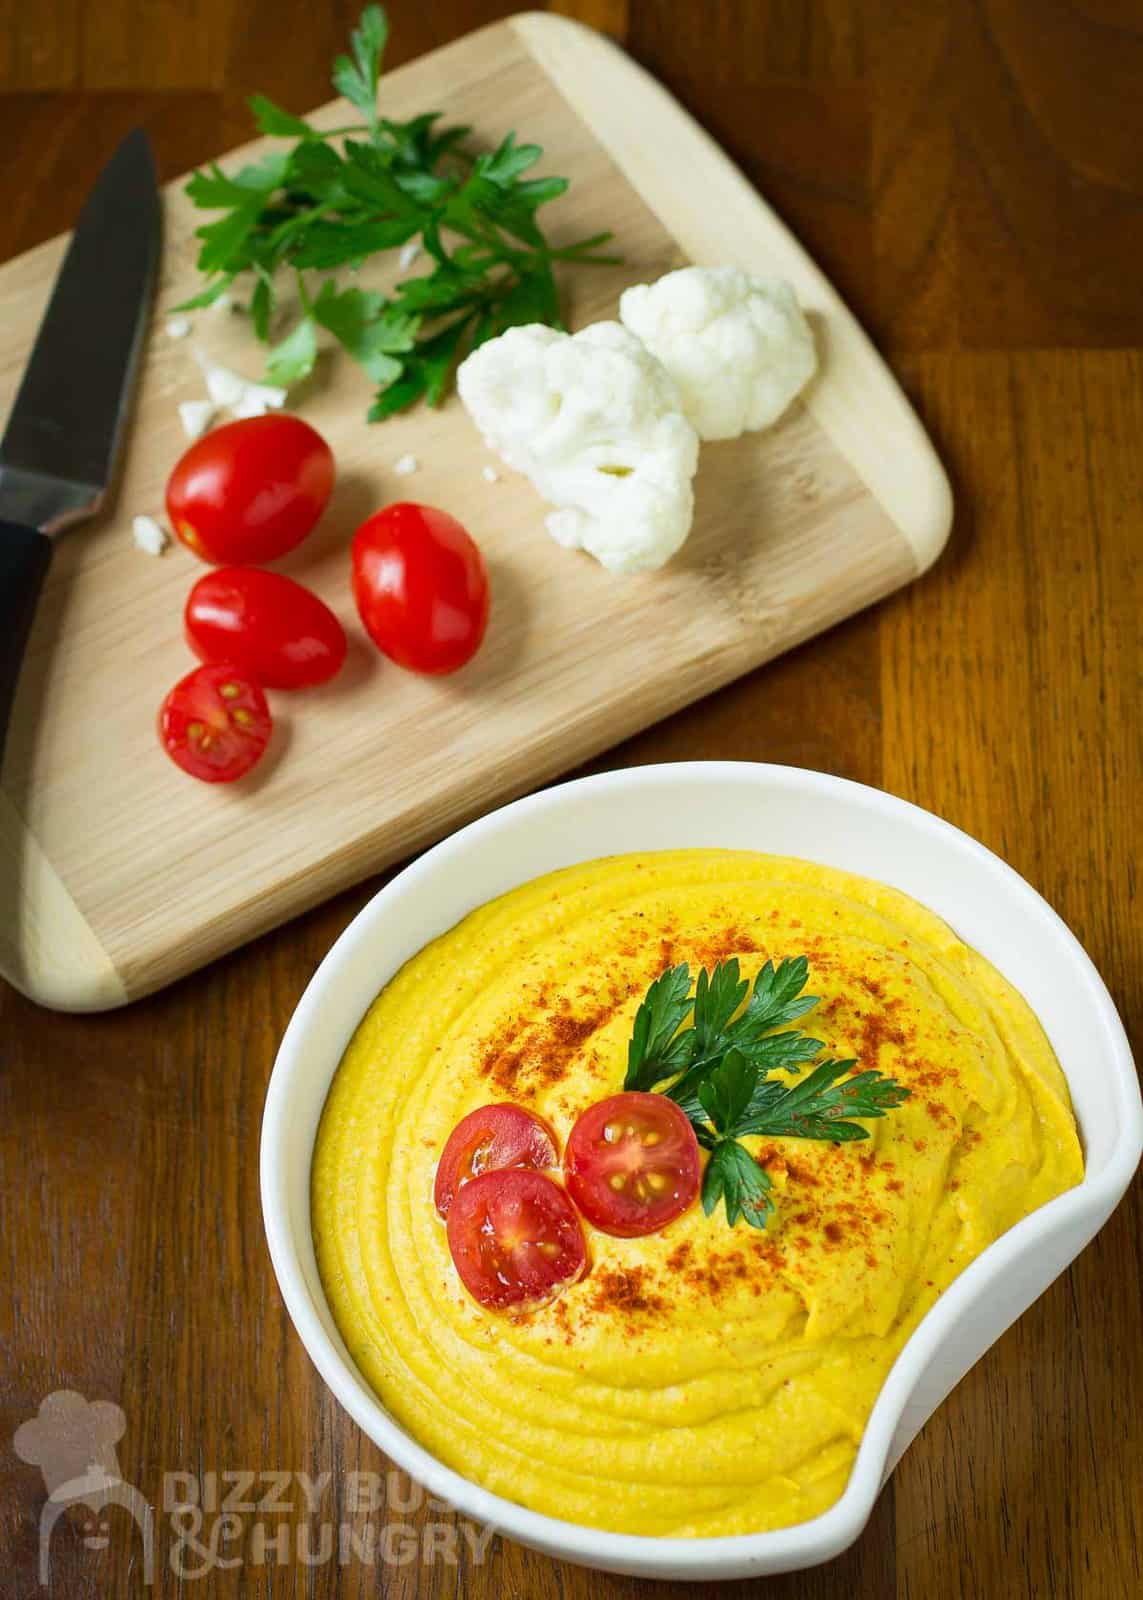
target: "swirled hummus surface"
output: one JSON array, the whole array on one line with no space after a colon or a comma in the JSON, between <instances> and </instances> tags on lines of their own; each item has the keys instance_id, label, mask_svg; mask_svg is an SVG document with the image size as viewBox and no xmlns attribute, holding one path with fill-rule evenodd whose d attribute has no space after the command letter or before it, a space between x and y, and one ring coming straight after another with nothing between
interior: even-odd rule
<instances>
[{"instance_id":1,"label":"swirled hummus surface","mask_svg":"<svg viewBox=\"0 0 1143 1600\"><path fill-rule=\"evenodd\" d=\"M1082 1158L1064 1077L1037 1019L1014 988L934 914L889 887L804 861L744 852L693 850L604 859L543 877L481 908L413 958L384 989L358 1028L334 1079L319 1130L312 1171L312 1224L324 1289L350 1353L391 1414L440 1459L479 1484L535 1510L599 1528L649 1535L730 1535L794 1524L825 1511L844 1490L869 1413L895 1356L938 1295L976 1255L1020 1218L1082 1180ZM687 960L694 969L735 955L751 981L765 960L803 954L810 960L808 991L822 999L797 1025L829 1050L900 1079L912 1095L858 1143L749 1139L773 1181L777 1213L764 1233L694 1207L659 1234L621 1240L589 1228L589 1273L548 1306L515 1318L481 1309L461 1288L432 1199L435 1166L446 1138L461 1116L488 1101L512 1100L545 1116L563 1142L580 1111L621 1088L634 1013L650 982L669 965Z\"/></svg>"}]
</instances>

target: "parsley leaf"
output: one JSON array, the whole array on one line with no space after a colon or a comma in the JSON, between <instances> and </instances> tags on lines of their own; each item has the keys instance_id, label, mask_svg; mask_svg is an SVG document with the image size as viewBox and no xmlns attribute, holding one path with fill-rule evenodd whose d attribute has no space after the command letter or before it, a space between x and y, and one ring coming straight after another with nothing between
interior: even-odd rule
<instances>
[{"instance_id":1,"label":"parsley leaf","mask_svg":"<svg viewBox=\"0 0 1143 1600\"><path fill-rule=\"evenodd\" d=\"M418 341L403 362L400 374L381 389L369 413L369 421L384 420L423 398L432 407L439 405L450 378L461 339L468 324L468 319L461 318L434 337Z\"/></svg>"},{"instance_id":2,"label":"parsley leaf","mask_svg":"<svg viewBox=\"0 0 1143 1600\"><path fill-rule=\"evenodd\" d=\"M172 309L180 312L208 307L216 302L230 287L233 281L234 274L222 274L211 281L207 287L194 296L180 303Z\"/></svg>"},{"instance_id":3,"label":"parsley leaf","mask_svg":"<svg viewBox=\"0 0 1143 1600\"><path fill-rule=\"evenodd\" d=\"M250 312L253 326L257 337L265 342L269 337L269 324L275 308L276 300L272 279L264 268L256 267L257 279L250 303Z\"/></svg>"},{"instance_id":4,"label":"parsley leaf","mask_svg":"<svg viewBox=\"0 0 1143 1600\"><path fill-rule=\"evenodd\" d=\"M269 383L285 387L297 382L309 375L316 361L317 349L316 333L313 321L307 316L291 333L270 350L266 370L266 378Z\"/></svg>"},{"instance_id":5,"label":"parsley leaf","mask_svg":"<svg viewBox=\"0 0 1143 1600\"><path fill-rule=\"evenodd\" d=\"M335 60L332 72L332 83L337 92L345 97L365 118L372 130L378 127L377 92L381 69L381 61L388 34L388 22L384 11L379 5L371 4L362 13L358 27L351 35L352 58L342 55Z\"/></svg>"},{"instance_id":6,"label":"parsley leaf","mask_svg":"<svg viewBox=\"0 0 1143 1600\"><path fill-rule=\"evenodd\" d=\"M338 291L333 280L326 280L311 309L314 320L332 334L377 384L388 385L401 374L403 362L398 357L414 348L416 319L387 307L384 296L352 287Z\"/></svg>"},{"instance_id":7,"label":"parsley leaf","mask_svg":"<svg viewBox=\"0 0 1143 1600\"><path fill-rule=\"evenodd\" d=\"M718 964L708 978L705 970L699 973L695 1005L695 1042L686 1072L666 1092L693 1118L699 1104L696 1091L711 1069L733 1047L767 1073L786 1067L796 1069L801 1063L818 1056L824 1044L795 1032L769 1033L804 1014L816 1004L819 997L802 995L808 976L808 962L804 957L782 960L776 969L769 960L758 974L746 1010L732 1022L750 985L741 979L737 958Z\"/></svg>"},{"instance_id":8,"label":"parsley leaf","mask_svg":"<svg viewBox=\"0 0 1143 1600\"><path fill-rule=\"evenodd\" d=\"M379 385L369 420L381 420L421 400L438 405L448 389L455 366L469 349L517 324L536 322L562 327L553 262L611 263L618 258L600 253L608 232L550 247L535 214L568 189L566 177L529 177L544 152L509 132L492 151L471 152L467 126L441 126L441 112L427 111L400 122L379 115L378 92L389 24L381 6L368 5L351 37L351 51L334 62L333 83L365 121L352 127L323 131L258 94L249 101L260 132L297 142L230 176L216 164L191 176L186 192L197 207L219 215L199 228L198 266L208 282L182 309L210 305L245 271L257 276L250 298L253 331L268 344L279 268L297 272L303 317L269 353L267 378L277 384L295 381L309 373L316 358L316 325L324 326ZM355 270L371 257L420 238L432 269L400 280L388 294L305 283L305 274Z\"/></svg>"},{"instance_id":9,"label":"parsley leaf","mask_svg":"<svg viewBox=\"0 0 1143 1600\"><path fill-rule=\"evenodd\" d=\"M784 1026L806 1014L818 1001L802 992L808 980L808 960L801 957L764 964L743 1007L750 984L742 978L736 957L699 971L692 999L687 964L668 969L653 982L637 1012L629 1045L625 1089L649 1090L672 1078L664 1092L678 1103L691 1122L700 1145L710 1152L702 1188L703 1206L709 1216L723 1200L731 1227L742 1217L752 1226L762 1228L772 1207L769 1177L739 1140L749 1136L792 1137L840 1142L867 1139L869 1131L854 1119L882 1117L906 1100L910 1090L873 1069L850 1076L855 1060L827 1060L793 1085L770 1075L778 1071L797 1074L825 1048L821 1041Z\"/></svg>"},{"instance_id":10,"label":"parsley leaf","mask_svg":"<svg viewBox=\"0 0 1143 1600\"><path fill-rule=\"evenodd\" d=\"M741 978L737 957L725 962L719 962L709 974L705 968L701 969L697 978L694 1011L697 1055L701 1058L709 1056L749 991L749 982Z\"/></svg>"},{"instance_id":11,"label":"parsley leaf","mask_svg":"<svg viewBox=\"0 0 1143 1600\"><path fill-rule=\"evenodd\" d=\"M636 1014L628 1050L628 1063L624 1089L648 1091L663 1079L676 1075L689 1061L691 1046L687 1036L675 1037L693 1010L694 1003L690 997L691 979L689 966L684 963L667 970L651 984Z\"/></svg>"},{"instance_id":12,"label":"parsley leaf","mask_svg":"<svg viewBox=\"0 0 1143 1600\"><path fill-rule=\"evenodd\" d=\"M873 1069L848 1077L855 1060L827 1060L797 1084L789 1087L774 1083L759 1083L752 1103L741 1116L733 1131L738 1135L757 1134L845 1142L863 1140L870 1136L859 1123L842 1119L857 1117L868 1119L882 1117L908 1099L908 1089Z\"/></svg>"},{"instance_id":13,"label":"parsley leaf","mask_svg":"<svg viewBox=\"0 0 1143 1600\"><path fill-rule=\"evenodd\" d=\"M750 1104L758 1079L758 1072L739 1051L732 1048L700 1085L697 1091L697 1097L710 1122L716 1129L729 1133L738 1131L737 1125Z\"/></svg>"},{"instance_id":14,"label":"parsley leaf","mask_svg":"<svg viewBox=\"0 0 1143 1600\"><path fill-rule=\"evenodd\" d=\"M752 1228L764 1229L774 1205L770 1197L771 1181L765 1170L740 1143L730 1139L720 1141L714 1146L703 1177L701 1196L704 1212L709 1216L716 1210L720 1200L724 1201L728 1224L734 1227L741 1216Z\"/></svg>"},{"instance_id":15,"label":"parsley leaf","mask_svg":"<svg viewBox=\"0 0 1143 1600\"><path fill-rule=\"evenodd\" d=\"M331 270L343 265L357 265L374 252L392 248L406 242L418 232L418 225L415 218L406 217L356 223L314 222L302 232L297 248L292 253L292 262L299 269Z\"/></svg>"},{"instance_id":16,"label":"parsley leaf","mask_svg":"<svg viewBox=\"0 0 1143 1600\"><path fill-rule=\"evenodd\" d=\"M253 112L258 130L262 135L307 138L315 137L313 131L305 121L279 107L265 96L256 94L248 98L249 109Z\"/></svg>"},{"instance_id":17,"label":"parsley leaf","mask_svg":"<svg viewBox=\"0 0 1143 1600\"><path fill-rule=\"evenodd\" d=\"M736 1027L739 1037L755 1037L761 1033L795 1020L817 1004L818 997L802 994L808 980L808 958L800 957L783 959L776 968L769 959L758 974L747 1010Z\"/></svg>"}]
</instances>

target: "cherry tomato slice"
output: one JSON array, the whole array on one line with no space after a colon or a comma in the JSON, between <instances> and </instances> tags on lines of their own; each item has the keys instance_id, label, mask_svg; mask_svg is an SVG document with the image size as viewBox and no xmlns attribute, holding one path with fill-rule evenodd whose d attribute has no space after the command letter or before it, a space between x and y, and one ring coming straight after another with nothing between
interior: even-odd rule
<instances>
[{"instance_id":1,"label":"cherry tomato slice","mask_svg":"<svg viewBox=\"0 0 1143 1600\"><path fill-rule=\"evenodd\" d=\"M334 460L329 446L307 422L288 414L273 414L233 422L212 430L190 446L171 472L166 491L167 512L176 535L200 558L212 564L256 564L275 559L296 546L312 530L329 498L334 480Z\"/></svg>"},{"instance_id":2,"label":"cherry tomato slice","mask_svg":"<svg viewBox=\"0 0 1143 1600\"><path fill-rule=\"evenodd\" d=\"M247 774L264 754L272 729L272 718L264 695L259 685L231 664L201 665L177 683L164 700L159 717L159 735L164 748L173 761L189 774L206 782L230 782Z\"/></svg>"},{"instance_id":3,"label":"cherry tomato slice","mask_svg":"<svg viewBox=\"0 0 1143 1600\"><path fill-rule=\"evenodd\" d=\"M193 652L206 662L228 662L236 665L265 687L294 690L323 683L335 676L344 662L347 646L344 630L334 613L312 592L286 576L256 568L224 567L207 573L195 583L187 600L184 615L186 638Z\"/></svg>"},{"instance_id":4,"label":"cherry tomato slice","mask_svg":"<svg viewBox=\"0 0 1143 1600\"><path fill-rule=\"evenodd\" d=\"M587 1264L586 1244L580 1221L565 1190L545 1174L522 1167L483 1172L457 1190L447 1217L447 1239L453 1262L466 1289L480 1304L497 1309L545 1302L582 1276Z\"/></svg>"},{"instance_id":5,"label":"cherry tomato slice","mask_svg":"<svg viewBox=\"0 0 1143 1600\"><path fill-rule=\"evenodd\" d=\"M554 1136L540 1118L514 1104L498 1103L480 1107L462 1118L446 1141L437 1169L434 1190L435 1205L441 1216L446 1218L458 1188L483 1172L511 1168L541 1169L554 1167L558 1161Z\"/></svg>"},{"instance_id":6,"label":"cherry tomato slice","mask_svg":"<svg viewBox=\"0 0 1143 1600\"><path fill-rule=\"evenodd\" d=\"M683 1213L694 1201L700 1189L700 1151L694 1131L682 1108L663 1094L624 1092L593 1104L580 1116L569 1135L563 1161L568 1191L584 1216L603 1232L622 1237L634 1237L656 1232Z\"/></svg>"},{"instance_id":7,"label":"cherry tomato slice","mask_svg":"<svg viewBox=\"0 0 1143 1600\"><path fill-rule=\"evenodd\" d=\"M396 503L374 514L357 530L352 545L353 593L362 621L376 646L400 665L424 674L446 674L459 669L474 655L483 638L489 614L489 587L485 566L478 547L457 520L441 510L412 503Z\"/></svg>"}]
</instances>

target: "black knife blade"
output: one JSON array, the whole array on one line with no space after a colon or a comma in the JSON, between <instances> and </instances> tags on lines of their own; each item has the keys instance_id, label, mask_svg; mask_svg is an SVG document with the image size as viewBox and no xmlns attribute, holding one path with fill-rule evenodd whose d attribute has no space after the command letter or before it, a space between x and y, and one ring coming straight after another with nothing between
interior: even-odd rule
<instances>
[{"instance_id":1,"label":"black knife blade","mask_svg":"<svg viewBox=\"0 0 1143 1600\"><path fill-rule=\"evenodd\" d=\"M143 129L128 134L102 172L86 202L64 258L0 444L0 757L24 647L50 556L49 535L98 511L113 476L158 266L161 236L161 206L150 144Z\"/></svg>"}]
</instances>

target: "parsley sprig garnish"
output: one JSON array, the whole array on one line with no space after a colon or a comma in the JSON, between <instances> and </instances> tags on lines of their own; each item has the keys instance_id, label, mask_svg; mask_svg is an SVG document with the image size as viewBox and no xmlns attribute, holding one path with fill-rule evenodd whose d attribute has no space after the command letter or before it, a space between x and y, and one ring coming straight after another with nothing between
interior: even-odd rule
<instances>
[{"instance_id":1,"label":"parsley sprig garnish","mask_svg":"<svg viewBox=\"0 0 1143 1600\"><path fill-rule=\"evenodd\" d=\"M763 1229L773 1205L770 1176L739 1140L754 1135L847 1142L869 1138L868 1130L852 1118L879 1118L908 1098L908 1089L874 1069L850 1075L856 1059L828 1059L794 1085L769 1075L779 1070L796 1075L825 1048L824 1043L787 1026L815 1007L818 997L803 994L808 978L808 960L803 956L764 964L751 989L735 958L699 972L692 996L690 967L684 963L666 970L650 987L635 1016L624 1088L647 1091L668 1082L665 1093L679 1104L693 1124L698 1140L710 1153L703 1181L702 1203L709 1216L722 1200L731 1227L742 1217L752 1226Z\"/></svg>"},{"instance_id":2,"label":"parsley sprig garnish","mask_svg":"<svg viewBox=\"0 0 1143 1600\"><path fill-rule=\"evenodd\" d=\"M324 132L258 94L249 101L260 133L297 141L228 177L216 165L191 177L186 192L196 206L222 215L199 228L199 268L209 281L181 310L213 304L241 274L253 274L250 315L257 338L268 344L282 274L292 272L300 314L293 328L268 351L267 379L279 385L295 383L313 371L320 329L333 336L379 387L369 420L381 420L423 399L435 407L447 390L454 366L465 352L513 325L534 322L562 326L553 262L615 262L598 251L612 236L606 232L553 249L535 218L540 207L567 191L567 178L525 176L543 156L542 148L508 135L494 152L475 153L466 146L468 126L440 126L441 112L426 112L400 123L379 114L378 90L388 25L383 8L369 5L351 37L351 53L334 62L332 81L363 121ZM403 245L418 238L433 264L429 272L405 278L387 294L310 276L345 267L355 270L374 253Z\"/></svg>"}]
</instances>

